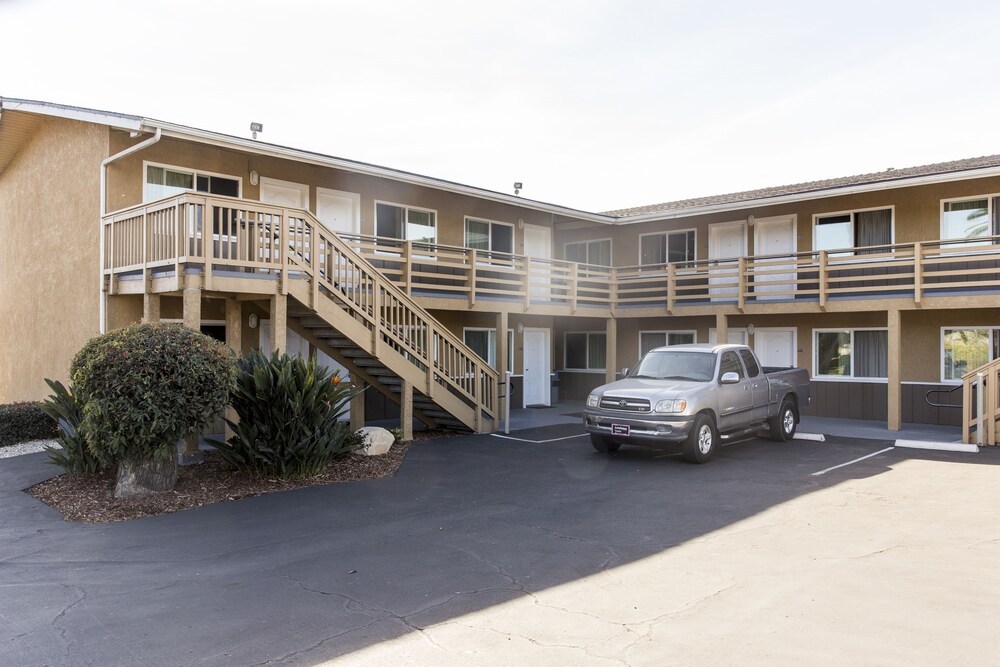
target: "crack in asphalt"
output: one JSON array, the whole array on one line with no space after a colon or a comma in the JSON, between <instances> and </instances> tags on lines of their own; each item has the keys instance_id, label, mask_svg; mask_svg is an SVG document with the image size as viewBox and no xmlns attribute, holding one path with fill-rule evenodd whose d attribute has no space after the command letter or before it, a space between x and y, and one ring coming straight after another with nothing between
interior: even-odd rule
<instances>
[{"instance_id":1,"label":"crack in asphalt","mask_svg":"<svg viewBox=\"0 0 1000 667\"><path fill-rule=\"evenodd\" d=\"M267 665L286 661L295 656L309 652L336 638L364 629L384 620L395 621L412 631L417 633L432 645L443 651L448 652L446 648L437 643L423 628L412 623L408 620L408 616L402 615L385 608L373 606L344 593L327 591L310 587L306 585L294 577L272 569L268 571L273 575L287 580L306 592L343 600L343 609L350 612L363 614L371 619L367 624L347 630L325 638L306 648L294 651L282 656L259 663L256 665Z\"/></svg>"},{"instance_id":2,"label":"crack in asphalt","mask_svg":"<svg viewBox=\"0 0 1000 667\"><path fill-rule=\"evenodd\" d=\"M77 599L66 606L54 617L50 624L52 628L58 631L60 639L65 646L67 665L70 661L70 646L73 644L67 640L66 633L66 629L58 624L61 619L69 613L69 611L86 599L87 595L85 590L76 586L61 584L60 587L64 589L74 590L78 595Z\"/></svg>"}]
</instances>

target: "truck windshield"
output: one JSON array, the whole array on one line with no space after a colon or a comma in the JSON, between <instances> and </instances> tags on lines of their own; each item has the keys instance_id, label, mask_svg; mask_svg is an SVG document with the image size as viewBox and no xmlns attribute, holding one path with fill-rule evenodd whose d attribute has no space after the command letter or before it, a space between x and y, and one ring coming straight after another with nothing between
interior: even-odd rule
<instances>
[{"instance_id":1,"label":"truck windshield","mask_svg":"<svg viewBox=\"0 0 1000 667\"><path fill-rule=\"evenodd\" d=\"M683 380L687 381L706 382L711 380L714 374L715 358L713 353L670 351L651 351L642 358L629 377L640 378Z\"/></svg>"}]
</instances>

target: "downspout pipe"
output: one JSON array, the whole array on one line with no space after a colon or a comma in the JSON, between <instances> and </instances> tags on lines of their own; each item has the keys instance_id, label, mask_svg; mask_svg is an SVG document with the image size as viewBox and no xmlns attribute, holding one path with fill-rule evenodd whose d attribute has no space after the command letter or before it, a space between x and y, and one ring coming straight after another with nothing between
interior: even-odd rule
<instances>
[{"instance_id":1,"label":"downspout pipe","mask_svg":"<svg viewBox=\"0 0 1000 667\"><path fill-rule=\"evenodd\" d=\"M109 165L117 160L144 149L160 141L162 134L161 128L157 127L153 136L104 159L101 163L100 172L100 235L99 298L99 332L102 334L106 333L106 317L107 301L104 289L103 273L105 257L105 251L103 227L103 219L107 212L107 170Z\"/></svg>"}]
</instances>

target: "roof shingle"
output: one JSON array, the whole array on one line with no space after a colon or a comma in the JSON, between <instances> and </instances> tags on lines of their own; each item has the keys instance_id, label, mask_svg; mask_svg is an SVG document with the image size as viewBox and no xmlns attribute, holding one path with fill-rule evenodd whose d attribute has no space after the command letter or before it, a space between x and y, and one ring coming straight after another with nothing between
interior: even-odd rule
<instances>
[{"instance_id":1,"label":"roof shingle","mask_svg":"<svg viewBox=\"0 0 1000 667\"><path fill-rule=\"evenodd\" d=\"M620 218L708 206L758 200L790 195L826 190L926 176L988 168L1000 166L1000 155L985 156L899 169L891 169L879 172L773 187L681 200L650 205L626 208L602 212L606 215Z\"/></svg>"}]
</instances>

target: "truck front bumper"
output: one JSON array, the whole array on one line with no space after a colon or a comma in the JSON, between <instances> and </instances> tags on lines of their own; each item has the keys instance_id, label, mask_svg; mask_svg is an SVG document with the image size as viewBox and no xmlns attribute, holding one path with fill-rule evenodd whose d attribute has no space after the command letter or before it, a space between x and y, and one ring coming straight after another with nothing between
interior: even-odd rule
<instances>
[{"instance_id":1,"label":"truck front bumper","mask_svg":"<svg viewBox=\"0 0 1000 667\"><path fill-rule=\"evenodd\" d=\"M681 442L686 439L693 425L693 417L674 415L655 416L644 414L640 417L603 410L586 409L583 419L585 428L589 433L610 437L616 442L651 446ZM625 425L629 427L629 436L612 433L615 425Z\"/></svg>"}]
</instances>

